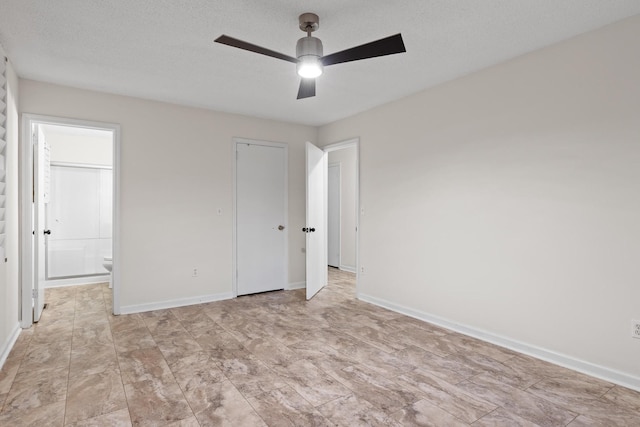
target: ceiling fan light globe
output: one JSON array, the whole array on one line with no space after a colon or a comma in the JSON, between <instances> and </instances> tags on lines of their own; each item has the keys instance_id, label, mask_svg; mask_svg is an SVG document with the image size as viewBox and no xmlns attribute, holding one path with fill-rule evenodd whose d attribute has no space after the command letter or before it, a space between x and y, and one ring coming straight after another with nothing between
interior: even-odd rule
<instances>
[{"instance_id":1,"label":"ceiling fan light globe","mask_svg":"<svg viewBox=\"0 0 640 427\"><path fill-rule=\"evenodd\" d=\"M321 63L319 58L314 56L309 56L300 58L297 67L297 72L300 77L305 78L315 78L321 75L323 71L322 63Z\"/></svg>"}]
</instances>

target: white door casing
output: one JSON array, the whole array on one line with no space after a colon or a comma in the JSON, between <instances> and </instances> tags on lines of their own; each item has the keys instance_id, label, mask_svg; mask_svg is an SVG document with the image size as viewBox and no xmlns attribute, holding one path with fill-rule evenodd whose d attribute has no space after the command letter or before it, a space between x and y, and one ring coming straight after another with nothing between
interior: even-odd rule
<instances>
[{"instance_id":1,"label":"white door casing","mask_svg":"<svg viewBox=\"0 0 640 427\"><path fill-rule=\"evenodd\" d=\"M49 173L48 168L50 156L49 149L40 126L36 125L33 130L34 160L34 246L34 258L35 274L33 286L33 322L39 322L45 303L45 264L46 242L47 233L45 215L45 203L48 193L48 188Z\"/></svg>"},{"instance_id":2,"label":"white door casing","mask_svg":"<svg viewBox=\"0 0 640 427\"><path fill-rule=\"evenodd\" d=\"M328 155L328 153L352 147L356 149L356 173L355 178L356 182L355 189L355 229L356 233L355 250L355 261L356 283L356 297L358 297L360 292L359 288L360 278L362 271L362 267L360 264L360 255L359 240L361 225L360 216L364 215L363 207L360 203L359 184L360 176L359 178L360 146L359 138L355 138L327 145L323 147L324 152Z\"/></svg>"},{"instance_id":3,"label":"white door casing","mask_svg":"<svg viewBox=\"0 0 640 427\"><path fill-rule=\"evenodd\" d=\"M306 158L306 225L305 229L306 235L306 299L310 299L320 291L327 283L327 172L327 153L307 141L305 148Z\"/></svg>"},{"instance_id":4,"label":"white door casing","mask_svg":"<svg viewBox=\"0 0 640 427\"><path fill-rule=\"evenodd\" d=\"M341 264L340 256L341 246L341 167L340 163L328 165L328 230L328 238L327 242L328 248L328 266L339 268Z\"/></svg>"},{"instance_id":5,"label":"white door casing","mask_svg":"<svg viewBox=\"0 0 640 427\"><path fill-rule=\"evenodd\" d=\"M236 162L235 192L236 240L236 276L237 296L275 290L284 289L287 283L287 178L287 145L244 140L235 140Z\"/></svg>"},{"instance_id":6,"label":"white door casing","mask_svg":"<svg viewBox=\"0 0 640 427\"><path fill-rule=\"evenodd\" d=\"M34 224L36 216L33 198L36 182L34 182L36 172L34 168L37 158L37 150L35 150L33 129L39 124L48 124L111 131L113 139L113 199L112 252L113 314L120 314L120 253L119 249L120 221L119 197L120 193L120 126L115 124L24 113L22 113L22 128L20 170L20 224L20 250L21 258L20 297L21 302L20 313L20 324L22 328L29 328L34 321L33 312L33 291L38 280L35 276L37 263L35 259L37 249Z\"/></svg>"}]
</instances>

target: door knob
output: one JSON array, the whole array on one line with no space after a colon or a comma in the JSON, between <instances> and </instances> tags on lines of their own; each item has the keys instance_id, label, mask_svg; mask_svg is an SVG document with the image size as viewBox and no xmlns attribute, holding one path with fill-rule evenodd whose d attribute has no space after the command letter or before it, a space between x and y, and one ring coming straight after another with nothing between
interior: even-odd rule
<instances>
[{"instance_id":1,"label":"door knob","mask_svg":"<svg viewBox=\"0 0 640 427\"><path fill-rule=\"evenodd\" d=\"M279 230L281 231L285 229L285 226L281 225L279 225L278 227L278 231Z\"/></svg>"},{"instance_id":2,"label":"door knob","mask_svg":"<svg viewBox=\"0 0 640 427\"><path fill-rule=\"evenodd\" d=\"M315 232L315 228L302 228L302 231L307 233L311 232Z\"/></svg>"},{"instance_id":3,"label":"door knob","mask_svg":"<svg viewBox=\"0 0 640 427\"><path fill-rule=\"evenodd\" d=\"M50 235L51 234L51 230L44 230L44 234L46 235Z\"/></svg>"}]
</instances>

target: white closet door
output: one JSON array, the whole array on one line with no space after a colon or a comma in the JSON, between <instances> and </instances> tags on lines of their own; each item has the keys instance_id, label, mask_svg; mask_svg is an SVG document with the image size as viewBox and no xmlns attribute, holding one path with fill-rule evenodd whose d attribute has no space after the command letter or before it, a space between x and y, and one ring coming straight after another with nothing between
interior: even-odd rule
<instances>
[{"instance_id":1,"label":"white closet door","mask_svg":"<svg viewBox=\"0 0 640 427\"><path fill-rule=\"evenodd\" d=\"M236 147L236 214L237 290L238 295L243 295L274 290L283 289L287 283L286 240L285 222L286 216L286 155L284 147L254 144L238 143Z\"/></svg>"}]
</instances>

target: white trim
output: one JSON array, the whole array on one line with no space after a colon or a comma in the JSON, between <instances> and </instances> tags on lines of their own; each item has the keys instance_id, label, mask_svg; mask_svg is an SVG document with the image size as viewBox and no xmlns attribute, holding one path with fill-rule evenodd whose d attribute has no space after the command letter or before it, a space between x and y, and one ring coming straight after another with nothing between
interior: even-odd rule
<instances>
[{"instance_id":1,"label":"white trim","mask_svg":"<svg viewBox=\"0 0 640 427\"><path fill-rule=\"evenodd\" d=\"M357 298L363 301L454 331L475 338L545 361L570 369L625 387L640 391L640 377L609 368L566 355L489 332L466 325L461 324L441 317L410 308L368 295L358 294Z\"/></svg>"},{"instance_id":2,"label":"white trim","mask_svg":"<svg viewBox=\"0 0 640 427\"><path fill-rule=\"evenodd\" d=\"M33 286L33 247L32 230L33 206L32 199L33 177L33 143L31 131L32 126L36 124L48 124L111 131L113 136L113 212L112 241L113 269L112 273L113 283L113 308L114 314L120 314L120 257L119 253L120 235L120 136L121 132L119 124L65 118L27 113L22 113L22 128L20 156L20 167L21 171L19 191L20 219L20 248L21 256L20 279L21 319L21 328L29 328L32 324L32 301L31 297Z\"/></svg>"},{"instance_id":3,"label":"white trim","mask_svg":"<svg viewBox=\"0 0 640 427\"><path fill-rule=\"evenodd\" d=\"M360 283L360 255L360 238L361 232L360 217L361 213L360 198L360 141L359 137L354 138L327 145L321 148L327 153L345 148L356 147L356 187L355 196L356 212L355 216L356 236L356 245L355 250L356 264L355 268L356 280L356 295L359 295ZM343 269L341 265L339 269Z\"/></svg>"},{"instance_id":4,"label":"white trim","mask_svg":"<svg viewBox=\"0 0 640 427\"><path fill-rule=\"evenodd\" d=\"M0 349L0 370L3 367L21 332L21 328L19 323L16 323L15 327L7 339Z\"/></svg>"},{"instance_id":5,"label":"white trim","mask_svg":"<svg viewBox=\"0 0 640 427\"><path fill-rule=\"evenodd\" d=\"M61 287L74 286L89 285L103 283L108 283L110 277L107 273L106 275L101 275L70 278L45 280L45 288L57 288Z\"/></svg>"},{"instance_id":6,"label":"white trim","mask_svg":"<svg viewBox=\"0 0 640 427\"><path fill-rule=\"evenodd\" d=\"M51 166L62 167L79 168L100 169L111 170L114 168L110 165L89 164L69 162L51 161L50 164Z\"/></svg>"},{"instance_id":7,"label":"white trim","mask_svg":"<svg viewBox=\"0 0 640 427\"><path fill-rule=\"evenodd\" d=\"M354 266L341 265L339 266L339 270L348 272L353 273L357 273L357 268Z\"/></svg>"},{"instance_id":8,"label":"white trim","mask_svg":"<svg viewBox=\"0 0 640 427\"><path fill-rule=\"evenodd\" d=\"M285 288L285 290L289 290L304 289L306 288L306 281L300 281L302 282L297 282L289 283Z\"/></svg>"},{"instance_id":9,"label":"white trim","mask_svg":"<svg viewBox=\"0 0 640 427\"><path fill-rule=\"evenodd\" d=\"M341 264L342 260L342 198L342 166L341 162L336 162L332 163L328 163L327 169L327 193L329 192L328 181L329 173L329 169L333 167L338 167L338 196L339 194L338 203L339 216L338 233L338 242L339 246L338 251L338 268ZM329 240L327 235L327 249L329 246ZM327 213L328 211L328 195L327 197ZM326 161L328 162L328 156ZM327 221L328 219L328 213L327 215ZM327 231L328 233L328 226Z\"/></svg>"},{"instance_id":10,"label":"white trim","mask_svg":"<svg viewBox=\"0 0 640 427\"><path fill-rule=\"evenodd\" d=\"M285 242L284 255L285 271L288 278L289 272L289 219L288 215L289 195L289 157L288 152L289 148L288 143L274 142L237 137L233 137L231 142L232 174L232 192L233 194L232 207L232 297L238 297L237 280L237 181L236 177L237 169L237 157L236 153L238 144L248 144L284 148L284 163L285 167L284 174L284 224ZM285 282L284 287L288 286Z\"/></svg>"},{"instance_id":11,"label":"white trim","mask_svg":"<svg viewBox=\"0 0 640 427\"><path fill-rule=\"evenodd\" d=\"M194 297L182 298L171 300L125 306L121 306L121 314L129 314L152 311L156 310L174 308L193 305L231 299L236 297L230 292L226 292L224 293L213 294Z\"/></svg>"}]
</instances>

